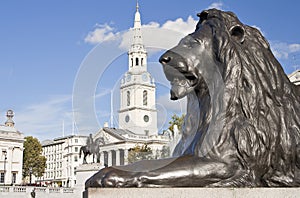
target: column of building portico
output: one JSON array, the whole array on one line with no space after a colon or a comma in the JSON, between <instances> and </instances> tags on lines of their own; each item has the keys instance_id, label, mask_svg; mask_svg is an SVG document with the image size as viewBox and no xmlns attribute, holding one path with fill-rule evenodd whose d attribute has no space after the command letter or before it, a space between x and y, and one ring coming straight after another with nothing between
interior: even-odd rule
<instances>
[{"instance_id":1,"label":"column of building portico","mask_svg":"<svg viewBox=\"0 0 300 198\"><path fill-rule=\"evenodd\" d=\"M103 166L104 164L104 152L101 152L100 155L100 162Z\"/></svg>"},{"instance_id":2,"label":"column of building portico","mask_svg":"<svg viewBox=\"0 0 300 198\"><path fill-rule=\"evenodd\" d=\"M108 166L111 166L112 164L112 152L111 151L107 151L108 153Z\"/></svg>"},{"instance_id":3,"label":"column of building portico","mask_svg":"<svg viewBox=\"0 0 300 198\"><path fill-rule=\"evenodd\" d=\"M116 152L116 165L120 165L120 150L118 149L114 152Z\"/></svg>"},{"instance_id":4,"label":"column of building portico","mask_svg":"<svg viewBox=\"0 0 300 198\"><path fill-rule=\"evenodd\" d=\"M9 147L7 151L6 149L6 153L5 155L6 159L4 159L5 168L4 173L5 177L4 178L4 184L11 184L11 171L13 159L13 148L11 147Z\"/></svg>"},{"instance_id":5,"label":"column of building portico","mask_svg":"<svg viewBox=\"0 0 300 198\"><path fill-rule=\"evenodd\" d=\"M124 149L124 165L127 165L128 163L128 149Z\"/></svg>"}]
</instances>

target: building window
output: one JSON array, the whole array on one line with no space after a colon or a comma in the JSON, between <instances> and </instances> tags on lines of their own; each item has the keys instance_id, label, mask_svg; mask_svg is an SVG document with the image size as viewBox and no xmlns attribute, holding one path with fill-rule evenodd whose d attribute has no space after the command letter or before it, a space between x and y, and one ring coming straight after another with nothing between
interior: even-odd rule
<instances>
[{"instance_id":1,"label":"building window","mask_svg":"<svg viewBox=\"0 0 300 198\"><path fill-rule=\"evenodd\" d=\"M133 65L133 58L131 58L131 68Z\"/></svg>"},{"instance_id":2,"label":"building window","mask_svg":"<svg viewBox=\"0 0 300 198\"><path fill-rule=\"evenodd\" d=\"M130 106L130 91L127 91L127 106Z\"/></svg>"},{"instance_id":3,"label":"building window","mask_svg":"<svg viewBox=\"0 0 300 198\"><path fill-rule=\"evenodd\" d=\"M143 93L143 105L146 106L147 106L147 102L148 94L146 90L144 90Z\"/></svg>"},{"instance_id":4,"label":"building window","mask_svg":"<svg viewBox=\"0 0 300 198\"><path fill-rule=\"evenodd\" d=\"M139 64L139 60L140 59L136 58L136 66L140 65Z\"/></svg>"},{"instance_id":5,"label":"building window","mask_svg":"<svg viewBox=\"0 0 300 198\"><path fill-rule=\"evenodd\" d=\"M78 157L76 155L74 158L75 163L76 162L78 162Z\"/></svg>"},{"instance_id":6,"label":"building window","mask_svg":"<svg viewBox=\"0 0 300 198\"><path fill-rule=\"evenodd\" d=\"M16 173L14 171L12 174L12 182L13 184L16 183Z\"/></svg>"},{"instance_id":7,"label":"building window","mask_svg":"<svg viewBox=\"0 0 300 198\"><path fill-rule=\"evenodd\" d=\"M75 139L75 143L78 143L78 139Z\"/></svg>"},{"instance_id":8,"label":"building window","mask_svg":"<svg viewBox=\"0 0 300 198\"><path fill-rule=\"evenodd\" d=\"M0 177L0 183L4 183L4 172L1 172Z\"/></svg>"},{"instance_id":9,"label":"building window","mask_svg":"<svg viewBox=\"0 0 300 198\"><path fill-rule=\"evenodd\" d=\"M78 152L78 147L75 147L75 152Z\"/></svg>"},{"instance_id":10,"label":"building window","mask_svg":"<svg viewBox=\"0 0 300 198\"><path fill-rule=\"evenodd\" d=\"M143 66L144 65L143 60L145 59L141 58L141 66Z\"/></svg>"}]
</instances>

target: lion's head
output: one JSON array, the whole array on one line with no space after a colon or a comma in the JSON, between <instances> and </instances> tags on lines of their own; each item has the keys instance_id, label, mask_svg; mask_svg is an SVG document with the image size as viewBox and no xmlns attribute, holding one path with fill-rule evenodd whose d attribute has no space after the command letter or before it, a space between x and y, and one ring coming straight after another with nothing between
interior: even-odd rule
<instances>
[{"instance_id":1,"label":"lion's head","mask_svg":"<svg viewBox=\"0 0 300 198\"><path fill-rule=\"evenodd\" d=\"M166 77L171 83L171 99L175 100L187 96L188 100L187 114L183 128L183 136L176 149L174 155L193 154L221 160L230 163L234 163L250 175L249 177L260 185L291 185L297 181L296 173L300 167L300 93L299 89L289 81L282 68L271 52L269 44L257 29L243 24L238 19L233 13L210 9L197 14L200 18L195 31L182 39L178 45L161 56L160 61L163 66Z\"/></svg>"}]
</instances>

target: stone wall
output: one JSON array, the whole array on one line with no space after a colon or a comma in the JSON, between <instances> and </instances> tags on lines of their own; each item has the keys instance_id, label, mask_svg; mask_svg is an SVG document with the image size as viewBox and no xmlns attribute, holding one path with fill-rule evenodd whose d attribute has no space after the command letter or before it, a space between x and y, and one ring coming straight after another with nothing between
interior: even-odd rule
<instances>
[{"instance_id":1,"label":"stone wall","mask_svg":"<svg viewBox=\"0 0 300 198\"><path fill-rule=\"evenodd\" d=\"M72 188L56 188L36 187L16 186L3 186L1 187L0 188L0 197L3 198L31 198L31 194L30 194L35 187L36 197L37 198L59 198L63 197L64 198L81 198L82 196L82 191L77 190Z\"/></svg>"},{"instance_id":2,"label":"stone wall","mask_svg":"<svg viewBox=\"0 0 300 198\"><path fill-rule=\"evenodd\" d=\"M300 194L300 188L122 188L124 189L116 188L107 188L103 189L99 188L89 188L84 194L83 198L117 198L115 197L124 198L186 198L224 198L286 198L298 198Z\"/></svg>"}]
</instances>

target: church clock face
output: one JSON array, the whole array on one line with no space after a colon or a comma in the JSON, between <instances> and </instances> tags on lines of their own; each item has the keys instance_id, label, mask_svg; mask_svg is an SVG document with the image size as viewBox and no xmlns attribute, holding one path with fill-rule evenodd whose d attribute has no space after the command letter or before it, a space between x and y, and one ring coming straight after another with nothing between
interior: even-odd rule
<instances>
[{"instance_id":1,"label":"church clock face","mask_svg":"<svg viewBox=\"0 0 300 198\"><path fill-rule=\"evenodd\" d=\"M126 78L126 80L128 83L131 79L131 75L129 73Z\"/></svg>"},{"instance_id":2,"label":"church clock face","mask_svg":"<svg viewBox=\"0 0 300 198\"><path fill-rule=\"evenodd\" d=\"M148 115L144 115L143 119L144 119L145 122L149 122L149 116Z\"/></svg>"},{"instance_id":3,"label":"church clock face","mask_svg":"<svg viewBox=\"0 0 300 198\"><path fill-rule=\"evenodd\" d=\"M125 118L125 122L128 123L130 119L129 115L126 115Z\"/></svg>"},{"instance_id":4,"label":"church clock face","mask_svg":"<svg viewBox=\"0 0 300 198\"><path fill-rule=\"evenodd\" d=\"M148 78L147 74L143 74L142 77L143 81L145 81L145 83L148 79Z\"/></svg>"}]
</instances>

